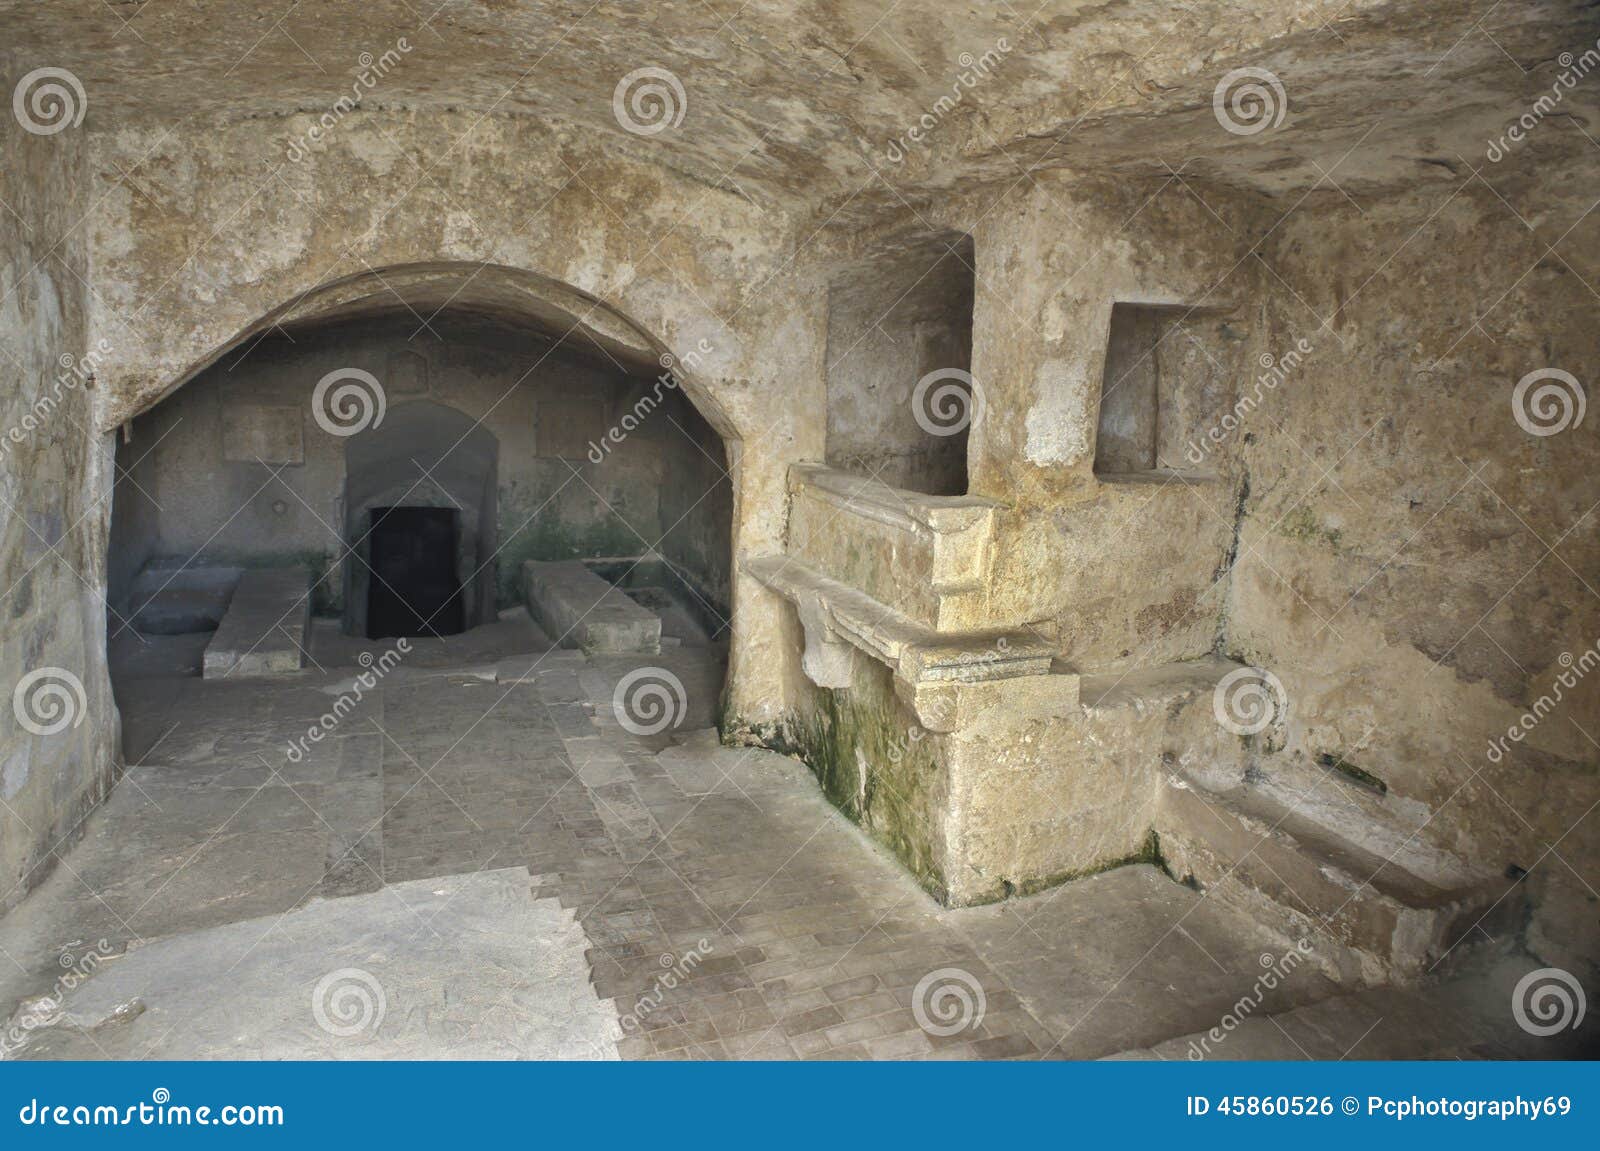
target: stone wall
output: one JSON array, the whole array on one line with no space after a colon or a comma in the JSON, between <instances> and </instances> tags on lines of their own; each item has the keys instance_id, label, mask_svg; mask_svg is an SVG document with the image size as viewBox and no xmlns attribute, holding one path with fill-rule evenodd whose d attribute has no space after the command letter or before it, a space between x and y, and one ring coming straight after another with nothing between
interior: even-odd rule
<instances>
[{"instance_id":1,"label":"stone wall","mask_svg":"<svg viewBox=\"0 0 1600 1151\"><path fill-rule=\"evenodd\" d=\"M82 217L89 203L84 137L80 130L33 136L8 114L0 120L0 254L0 525L0 660L6 704L0 712L0 912L12 906L47 873L56 849L66 845L115 778L117 720L106 673L104 587L105 519L99 496L108 488L109 440L95 431L85 365L108 358L92 356L86 321L84 278L89 271ZM10 93L19 75L9 58L0 56L0 80Z\"/></svg>"},{"instance_id":2,"label":"stone wall","mask_svg":"<svg viewBox=\"0 0 1600 1151\"><path fill-rule=\"evenodd\" d=\"M1267 669L1283 683L1281 720L1258 738L1221 738L1213 756L1268 771L1329 765L1386 790L1385 812L1415 837L1496 874L1529 871L1540 905L1529 941L1563 962L1595 952L1597 900L1575 873L1594 868L1600 830L1586 817L1600 796L1600 569L1593 515L1600 498L1593 417L1552 435L1517 382L1550 369L1597 379L1590 205L1562 188L1513 208L1488 189L1452 186L1365 201L1358 210L1332 191L1303 206L1174 181L1131 188L1041 179L1039 188L998 205L959 197L932 214L955 228L971 226L978 279L972 372L982 395L968 450L972 493L1007 505L997 514L993 560L982 609L963 626L1033 624L1071 667L1113 680L1212 652ZM1016 797L1055 787L1066 813L1015 797L989 777L1005 771L1004 740L982 746L955 787L956 741L929 741L934 776L950 794L921 818L877 826L835 785L840 802L913 865L939 857L943 887L953 884L938 844L961 841L963 859L986 856L983 882L1030 871L1020 860L1075 859L1075 868L1127 853L1140 777L1152 788L1163 772L1161 757L1219 738L1205 706L1182 742L1130 728L1094 737L1098 750L1081 761L1066 750L1016 776ZM1100 404L1114 304L1178 308L1152 363L1193 383L1175 392L1152 473L1095 474ZM849 767L863 727L850 691L821 691L795 718L811 736L840 733L814 758ZM1132 783L1113 803L1075 798L1071 791ZM973 783L995 798L987 807L962 798ZM847 563L823 573L860 586ZM1018 847L1036 823L1047 828L1026 852ZM882 765L864 761L848 778L867 778Z\"/></svg>"},{"instance_id":3,"label":"stone wall","mask_svg":"<svg viewBox=\"0 0 1600 1151\"><path fill-rule=\"evenodd\" d=\"M963 416L970 403L950 388L965 389L960 374L969 373L972 352L973 280L971 241L957 232L894 240L837 273L829 289L828 354L827 462L834 467L877 479L895 488L937 495L965 494L968 429L940 419L942 407Z\"/></svg>"},{"instance_id":4,"label":"stone wall","mask_svg":"<svg viewBox=\"0 0 1600 1151\"><path fill-rule=\"evenodd\" d=\"M686 404L682 402L661 408L648 421L662 437L659 496L660 530L657 549L681 574L686 575L702 619L714 630L730 624L733 500L728 449L715 431ZM655 395L654 383L643 386L638 395ZM632 411L633 405L625 395L622 407Z\"/></svg>"},{"instance_id":5,"label":"stone wall","mask_svg":"<svg viewBox=\"0 0 1600 1151\"><path fill-rule=\"evenodd\" d=\"M991 626L1042 623L1057 637L1062 657L1081 672L1148 666L1199 656L1214 646L1223 599L1219 583L1237 523L1232 477L1189 473L1167 458L1158 473L1096 476L1095 441L1114 304L1163 305L1208 312L1210 346L1198 355L1186 340L1190 366L1219 379L1239 378L1250 352L1255 274L1243 261L1252 202L1222 195L1204 204L1176 183L1135 186L1046 178L1025 195L1020 188L998 206L979 196L950 205L951 220L972 219L978 274L972 372L984 399L973 423L969 450L970 492L1008 504L998 521L987 619ZM1219 414L1227 402L1221 389L1177 388L1183 421L1198 431ZM1185 432L1170 420L1162 442L1182 442Z\"/></svg>"},{"instance_id":6,"label":"stone wall","mask_svg":"<svg viewBox=\"0 0 1600 1151\"><path fill-rule=\"evenodd\" d=\"M1600 825L1590 812L1600 796L1600 579L1600 532L1600 438L1593 413L1564 431L1539 436L1520 425L1513 396L1518 382L1536 369L1560 368L1592 393L1600 376L1593 216L1573 230L1592 200L1587 183L1551 179L1547 195L1511 207L1486 187L1440 187L1356 209L1332 196L1284 221L1265 251L1274 276L1262 298L1263 351L1281 362L1299 344L1303 357L1275 383L1245 389L1263 398L1222 445L1250 476L1225 628L1228 653L1270 669L1283 681L1289 716L1278 745L1264 748L1263 767L1285 757L1337 756L1383 781L1426 839L1493 868L1529 868L1549 918L1540 925L1553 962L1578 933L1589 933L1592 957L1600 903L1572 869L1590 876L1600 858ZM1505 739L1526 713L1536 717L1530 731ZM1527 421L1548 430L1560 420Z\"/></svg>"}]
</instances>

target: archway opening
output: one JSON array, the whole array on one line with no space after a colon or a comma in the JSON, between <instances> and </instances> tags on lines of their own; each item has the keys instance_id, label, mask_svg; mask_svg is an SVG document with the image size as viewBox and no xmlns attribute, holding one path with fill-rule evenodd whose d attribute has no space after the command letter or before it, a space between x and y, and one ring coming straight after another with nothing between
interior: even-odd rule
<instances>
[{"instance_id":1,"label":"archway opening","mask_svg":"<svg viewBox=\"0 0 1600 1151\"><path fill-rule=\"evenodd\" d=\"M723 649L729 632L733 498L726 446L654 351L556 326L549 314L396 293L262 328L126 425L118 439L109 562L111 646L149 662L148 639L162 636L163 662L199 673L246 674L275 643L285 651L264 661L277 670L298 651L300 667L346 664L381 641L407 635L446 647L439 660L582 644L530 607L527 564L574 563L660 620L661 644ZM241 650L212 659L242 603L254 605ZM261 572L279 581L264 591Z\"/></svg>"}]
</instances>

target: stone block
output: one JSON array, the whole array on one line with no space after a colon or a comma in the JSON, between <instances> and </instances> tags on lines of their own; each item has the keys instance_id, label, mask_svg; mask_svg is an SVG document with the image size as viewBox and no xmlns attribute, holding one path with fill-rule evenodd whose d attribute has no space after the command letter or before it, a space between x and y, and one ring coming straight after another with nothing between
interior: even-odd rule
<instances>
[{"instance_id":1,"label":"stone block","mask_svg":"<svg viewBox=\"0 0 1600 1151\"><path fill-rule=\"evenodd\" d=\"M269 677L292 674L301 670L310 624L310 576L304 568L252 569L242 573L227 611L204 654L203 675L207 678Z\"/></svg>"},{"instance_id":2,"label":"stone block","mask_svg":"<svg viewBox=\"0 0 1600 1151\"><path fill-rule=\"evenodd\" d=\"M634 602L631 598L577 561L555 562L527 561L522 568L523 587L530 615L560 646L594 652L658 654L660 650L661 618Z\"/></svg>"}]
</instances>

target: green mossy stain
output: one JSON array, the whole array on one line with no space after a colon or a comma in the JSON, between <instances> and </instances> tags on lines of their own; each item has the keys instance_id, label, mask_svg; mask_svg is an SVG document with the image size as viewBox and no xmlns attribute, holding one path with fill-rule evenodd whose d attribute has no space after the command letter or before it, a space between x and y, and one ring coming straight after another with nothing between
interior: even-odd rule
<instances>
[{"instance_id":1,"label":"green mossy stain","mask_svg":"<svg viewBox=\"0 0 1600 1151\"><path fill-rule=\"evenodd\" d=\"M802 759L817 778L824 796L837 808L893 852L921 887L942 903L948 902L948 886L936 860L927 804L919 802L943 771L937 755L937 736L922 731L914 740L892 701L864 699L871 692L819 690L815 708L778 731L768 728L753 730L734 721L723 730L736 730L767 748Z\"/></svg>"},{"instance_id":2,"label":"green mossy stain","mask_svg":"<svg viewBox=\"0 0 1600 1151\"><path fill-rule=\"evenodd\" d=\"M556 561L607 556L628 556L640 553L646 546L619 516L610 516L605 520L580 524L539 516L511 536L501 535L503 542L497 557L497 606L502 609L522 604L521 569L525 561ZM518 516L502 511L500 531L504 533L522 524L526 516Z\"/></svg>"},{"instance_id":3,"label":"green mossy stain","mask_svg":"<svg viewBox=\"0 0 1600 1151\"><path fill-rule=\"evenodd\" d=\"M1083 879L1131 865L1146 864L1155 866L1169 878L1173 878L1173 873L1161 852L1159 834L1151 827L1137 850L1127 855L1082 868L1069 870L1022 881L1003 881L1004 897L1031 895L1066 882Z\"/></svg>"},{"instance_id":4,"label":"green mossy stain","mask_svg":"<svg viewBox=\"0 0 1600 1151\"><path fill-rule=\"evenodd\" d=\"M239 552L223 551L208 556L207 562L219 566L232 566L256 570L291 567L300 567L309 571L314 579L311 609L314 616L339 615L343 609L343 586L338 561L332 552L312 549Z\"/></svg>"},{"instance_id":5,"label":"green mossy stain","mask_svg":"<svg viewBox=\"0 0 1600 1151\"><path fill-rule=\"evenodd\" d=\"M1383 779L1341 756L1330 753L1318 754L1316 761L1319 765L1342 774L1358 785L1382 795L1387 795L1388 787Z\"/></svg>"},{"instance_id":6,"label":"green mossy stain","mask_svg":"<svg viewBox=\"0 0 1600 1151\"><path fill-rule=\"evenodd\" d=\"M1309 508L1301 506L1285 518L1276 530L1281 535L1289 539L1308 544L1323 544L1334 550L1339 550L1342 539L1342 530L1324 527Z\"/></svg>"}]
</instances>

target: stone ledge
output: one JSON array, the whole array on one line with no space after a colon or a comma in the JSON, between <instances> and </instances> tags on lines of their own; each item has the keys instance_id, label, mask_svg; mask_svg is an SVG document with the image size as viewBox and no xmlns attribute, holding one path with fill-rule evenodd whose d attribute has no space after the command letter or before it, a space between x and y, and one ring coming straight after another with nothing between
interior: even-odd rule
<instances>
[{"instance_id":1,"label":"stone ledge","mask_svg":"<svg viewBox=\"0 0 1600 1151\"><path fill-rule=\"evenodd\" d=\"M1133 709L1141 713L1162 709L1174 703L1184 703L1204 692L1212 692L1225 676L1244 667L1242 663L1209 654L1196 659L1116 673L1096 673L1082 678L1082 697L1084 708L1094 710Z\"/></svg>"},{"instance_id":2,"label":"stone ledge","mask_svg":"<svg viewBox=\"0 0 1600 1151\"><path fill-rule=\"evenodd\" d=\"M823 499L855 514L910 531L920 529L943 533L960 532L984 523L1004 504L983 497L969 496L935 496L892 487L880 481L816 464L795 464L790 467L789 486L792 493L809 488Z\"/></svg>"},{"instance_id":3,"label":"stone ledge","mask_svg":"<svg viewBox=\"0 0 1600 1151\"><path fill-rule=\"evenodd\" d=\"M851 658L859 651L888 666L895 674L898 690L916 696L917 690L930 685L983 682L1050 673L1054 652L1052 645L1025 631L989 631L942 635L869 596L819 573L802 562L782 555L743 560L741 570L797 605L805 633L806 650L802 659L807 675L821 687L848 687Z\"/></svg>"},{"instance_id":4,"label":"stone ledge","mask_svg":"<svg viewBox=\"0 0 1600 1151\"><path fill-rule=\"evenodd\" d=\"M1163 851L1175 874L1197 883L1212 896L1236 905L1286 939L1308 939L1313 960L1338 978L1374 983L1416 980L1469 938L1477 924L1494 912L1488 935L1497 937L1523 916L1523 898L1507 898L1508 883L1456 871L1444 857L1424 864L1425 849L1417 843L1406 857L1386 857L1321 821L1319 809L1303 795L1286 804L1279 796L1247 781L1220 792L1198 783L1192 774L1181 770L1167 775L1156 818Z\"/></svg>"},{"instance_id":5,"label":"stone ledge","mask_svg":"<svg viewBox=\"0 0 1600 1151\"><path fill-rule=\"evenodd\" d=\"M881 482L819 465L792 465L789 470L791 553L880 601L893 602L913 620L937 630L958 633L984 626L985 584L990 570L997 513L1006 505L976 496L935 496L891 487Z\"/></svg>"}]
</instances>

